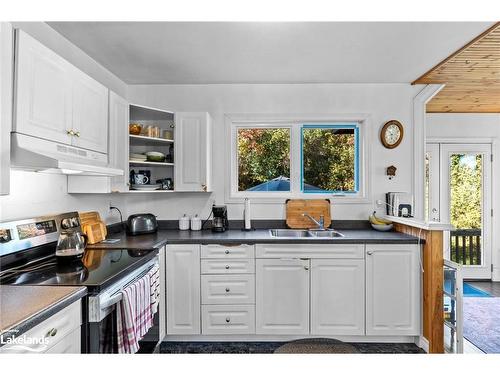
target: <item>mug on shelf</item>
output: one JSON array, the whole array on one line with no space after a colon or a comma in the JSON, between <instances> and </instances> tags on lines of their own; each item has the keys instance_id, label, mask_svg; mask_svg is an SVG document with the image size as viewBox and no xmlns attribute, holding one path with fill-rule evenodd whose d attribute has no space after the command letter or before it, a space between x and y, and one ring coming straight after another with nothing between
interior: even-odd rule
<instances>
[{"instance_id":1,"label":"mug on shelf","mask_svg":"<svg viewBox=\"0 0 500 375\"><path fill-rule=\"evenodd\" d=\"M149 182L149 178L143 174L134 174L134 180L135 184L140 185L146 184Z\"/></svg>"}]
</instances>

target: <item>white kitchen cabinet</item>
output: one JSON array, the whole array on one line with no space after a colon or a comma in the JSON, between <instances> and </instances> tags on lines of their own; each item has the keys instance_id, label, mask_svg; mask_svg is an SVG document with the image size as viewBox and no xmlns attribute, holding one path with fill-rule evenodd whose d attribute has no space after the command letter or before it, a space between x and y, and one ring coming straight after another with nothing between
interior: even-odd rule
<instances>
[{"instance_id":1,"label":"white kitchen cabinet","mask_svg":"<svg viewBox=\"0 0 500 375\"><path fill-rule=\"evenodd\" d=\"M35 326L22 335L28 338L27 343L22 345L12 342L8 342L4 345L0 347L0 353L11 354L32 353L71 353L76 354L81 353L81 300L78 300Z\"/></svg>"},{"instance_id":2,"label":"white kitchen cabinet","mask_svg":"<svg viewBox=\"0 0 500 375\"><path fill-rule=\"evenodd\" d=\"M106 154L108 151L108 89L104 86L89 76L74 68L72 73L72 124L71 129L76 133L72 138L72 145L83 148Z\"/></svg>"},{"instance_id":3,"label":"white kitchen cabinet","mask_svg":"<svg viewBox=\"0 0 500 375\"><path fill-rule=\"evenodd\" d=\"M124 192L129 191L129 175L128 171L129 149L129 135L128 131L129 119L129 102L110 90L109 95L109 140L108 151L109 163L111 167L125 170L122 176L111 177L111 192Z\"/></svg>"},{"instance_id":4,"label":"white kitchen cabinet","mask_svg":"<svg viewBox=\"0 0 500 375\"><path fill-rule=\"evenodd\" d=\"M174 159L175 167L175 178L174 182L176 191L180 191L203 192L212 191L212 168L211 164L212 157L211 118L209 114L205 112L175 112L175 155Z\"/></svg>"},{"instance_id":5,"label":"white kitchen cabinet","mask_svg":"<svg viewBox=\"0 0 500 375\"><path fill-rule=\"evenodd\" d=\"M420 335L420 268L419 261L420 251L418 245L366 245L366 335Z\"/></svg>"},{"instance_id":6,"label":"white kitchen cabinet","mask_svg":"<svg viewBox=\"0 0 500 375\"><path fill-rule=\"evenodd\" d=\"M79 147L106 154L108 146L107 142L108 126L108 89L97 81L81 71L57 54L21 30L17 30L16 39L16 70L15 105L16 120L14 126L14 131L20 133L48 140Z\"/></svg>"},{"instance_id":7,"label":"white kitchen cabinet","mask_svg":"<svg viewBox=\"0 0 500 375\"><path fill-rule=\"evenodd\" d=\"M256 334L309 334L309 260L295 259L256 259Z\"/></svg>"},{"instance_id":8,"label":"white kitchen cabinet","mask_svg":"<svg viewBox=\"0 0 500 375\"><path fill-rule=\"evenodd\" d=\"M0 195L7 195L10 191L10 134L12 130L12 107L13 95L12 91L13 73L13 44L14 36L12 25L7 22L0 22L0 114Z\"/></svg>"},{"instance_id":9,"label":"white kitchen cabinet","mask_svg":"<svg viewBox=\"0 0 500 375\"><path fill-rule=\"evenodd\" d=\"M123 98L109 90L109 108L106 112L109 116L108 153L108 163L110 167L124 170L124 175L114 177L98 176L90 176L68 175L68 193L105 193L128 192L129 188L128 160L129 156L129 136L128 132L129 114L129 103Z\"/></svg>"},{"instance_id":10,"label":"white kitchen cabinet","mask_svg":"<svg viewBox=\"0 0 500 375\"><path fill-rule=\"evenodd\" d=\"M184 335L197 334L201 334L200 319L200 245L167 245L166 266L167 326L167 334L180 334Z\"/></svg>"},{"instance_id":11,"label":"white kitchen cabinet","mask_svg":"<svg viewBox=\"0 0 500 375\"><path fill-rule=\"evenodd\" d=\"M64 59L21 30L17 30L16 39L17 50L16 61L16 73L15 106L16 120L14 126L14 131L21 133L70 145L73 137L68 133L72 126L72 86L71 81L73 73L73 67Z\"/></svg>"},{"instance_id":12,"label":"white kitchen cabinet","mask_svg":"<svg viewBox=\"0 0 500 375\"><path fill-rule=\"evenodd\" d=\"M364 260L356 259L311 259L311 334L316 335L365 335L365 267Z\"/></svg>"}]
</instances>

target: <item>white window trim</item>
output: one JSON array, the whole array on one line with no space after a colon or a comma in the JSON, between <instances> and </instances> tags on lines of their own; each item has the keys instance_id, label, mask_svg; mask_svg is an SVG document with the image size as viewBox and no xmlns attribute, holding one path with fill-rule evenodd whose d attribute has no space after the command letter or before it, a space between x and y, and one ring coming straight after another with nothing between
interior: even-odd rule
<instances>
[{"instance_id":1,"label":"white window trim","mask_svg":"<svg viewBox=\"0 0 500 375\"><path fill-rule=\"evenodd\" d=\"M288 199L328 199L335 204L364 204L372 202L371 189L370 139L371 131L371 119L369 114L339 114L307 115L299 114L295 115L237 114L225 114L226 144L225 197L225 203L242 203L245 198L251 198L254 203L283 203ZM330 125L356 122L359 126L359 193L342 195L329 193L320 194L302 193L300 189L300 140L301 134L300 129L302 125ZM237 156L236 137L238 128L249 128L252 127L261 127L265 128L282 127L291 129L290 160L290 176L292 191L288 192L239 192L237 181Z\"/></svg>"}]
</instances>

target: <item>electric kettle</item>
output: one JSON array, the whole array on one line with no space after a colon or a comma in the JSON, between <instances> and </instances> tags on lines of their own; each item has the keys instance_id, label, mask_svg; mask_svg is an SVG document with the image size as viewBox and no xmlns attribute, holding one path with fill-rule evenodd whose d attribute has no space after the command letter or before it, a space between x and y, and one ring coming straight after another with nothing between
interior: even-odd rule
<instances>
[{"instance_id":1,"label":"electric kettle","mask_svg":"<svg viewBox=\"0 0 500 375\"><path fill-rule=\"evenodd\" d=\"M56 248L56 256L58 260L64 260L71 261L83 258L84 251L87 244L87 236L79 231L81 230L73 228L61 230Z\"/></svg>"}]
</instances>

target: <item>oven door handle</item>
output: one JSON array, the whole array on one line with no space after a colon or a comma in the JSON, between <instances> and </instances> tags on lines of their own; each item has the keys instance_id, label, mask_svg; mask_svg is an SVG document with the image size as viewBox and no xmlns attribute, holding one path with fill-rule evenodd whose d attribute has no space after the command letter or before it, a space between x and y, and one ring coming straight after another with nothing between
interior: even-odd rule
<instances>
[{"instance_id":1,"label":"oven door handle","mask_svg":"<svg viewBox=\"0 0 500 375\"><path fill-rule=\"evenodd\" d=\"M122 296L122 291L119 291L111 296L107 299L101 302L100 308L104 310L105 309L114 305L121 301L123 297Z\"/></svg>"}]
</instances>

